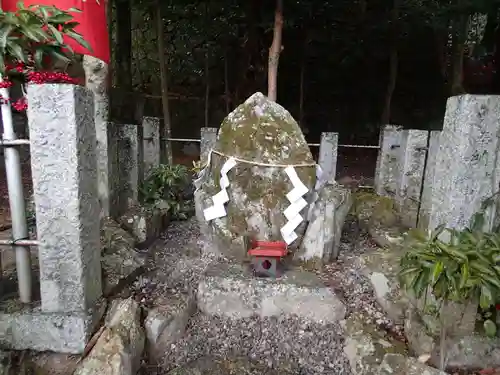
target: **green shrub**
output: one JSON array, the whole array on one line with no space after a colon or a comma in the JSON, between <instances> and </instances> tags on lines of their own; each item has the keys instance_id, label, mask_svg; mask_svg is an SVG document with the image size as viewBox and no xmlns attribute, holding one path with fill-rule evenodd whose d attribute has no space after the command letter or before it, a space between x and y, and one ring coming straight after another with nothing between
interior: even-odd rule
<instances>
[{"instance_id":1,"label":"green shrub","mask_svg":"<svg viewBox=\"0 0 500 375\"><path fill-rule=\"evenodd\" d=\"M169 211L172 219L185 219L191 215L194 209L192 200L188 193L190 189L190 176L188 168L182 165L161 165L152 170L149 175L145 180L140 190L141 196L141 200L145 205L150 207Z\"/></svg>"}]
</instances>

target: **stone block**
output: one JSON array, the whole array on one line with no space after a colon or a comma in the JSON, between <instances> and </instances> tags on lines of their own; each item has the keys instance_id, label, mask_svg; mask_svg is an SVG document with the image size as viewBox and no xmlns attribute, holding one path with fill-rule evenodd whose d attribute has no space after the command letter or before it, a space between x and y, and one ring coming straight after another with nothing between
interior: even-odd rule
<instances>
[{"instance_id":1,"label":"stone block","mask_svg":"<svg viewBox=\"0 0 500 375\"><path fill-rule=\"evenodd\" d=\"M498 191L498 182L500 178L500 163L498 163L500 140L498 136L498 119L500 115L500 96L484 95L463 95L448 98L443 128L439 137L439 147L431 148L428 159L432 173L427 173L424 185L424 194L426 198L425 208L420 221L427 224L425 229L433 229L442 224L452 228L461 229L468 226L472 215L478 211L483 200L491 196ZM486 229L490 229L494 221L495 208L491 207L486 213Z\"/></svg>"},{"instance_id":2,"label":"stone block","mask_svg":"<svg viewBox=\"0 0 500 375\"><path fill-rule=\"evenodd\" d=\"M338 133L330 132L323 132L321 136L318 165L319 164L325 176L328 180L335 179L336 173L337 162L338 144Z\"/></svg>"},{"instance_id":3,"label":"stone block","mask_svg":"<svg viewBox=\"0 0 500 375\"><path fill-rule=\"evenodd\" d=\"M108 122L109 141L108 142L108 170L109 174L108 179L109 186L110 216L115 219L116 219L126 211L128 202L123 190L123 185L126 185L124 181L124 174L122 170L121 157L121 151L124 146L124 141L120 139L120 125L113 122Z\"/></svg>"},{"instance_id":4,"label":"stone block","mask_svg":"<svg viewBox=\"0 0 500 375\"><path fill-rule=\"evenodd\" d=\"M92 94L83 87L66 84L28 85L28 114L30 133L33 186L36 208L38 246L39 252L42 312L69 313L84 312L91 308L102 294L101 279L99 222L100 210L97 185L96 132L94 121L94 106Z\"/></svg>"},{"instance_id":5,"label":"stone block","mask_svg":"<svg viewBox=\"0 0 500 375\"><path fill-rule=\"evenodd\" d=\"M201 138L200 149L200 159L203 165L206 163L209 152L214 148L217 141L218 128L203 127L200 131Z\"/></svg>"},{"instance_id":6,"label":"stone block","mask_svg":"<svg viewBox=\"0 0 500 375\"><path fill-rule=\"evenodd\" d=\"M209 266L204 277L199 284L197 295L198 307L204 314L224 316L233 319L241 319L253 316L266 317L283 315L288 316L297 316L318 323L333 323L342 320L346 313L346 308L339 298L312 273L298 270L288 270L283 277L278 279L257 279L244 266L227 264L218 264Z\"/></svg>"},{"instance_id":7,"label":"stone block","mask_svg":"<svg viewBox=\"0 0 500 375\"><path fill-rule=\"evenodd\" d=\"M408 130L404 132L402 146L404 152L403 157L401 179L399 183L396 199L401 217L402 224L408 227L416 227L421 195L427 151L427 144L429 135L429 131L415 130Z\"/></svg>"},{"instance_id":8,"label":"stone block","mask_svg":"<svg viewBox=\"0 0 500 375\"><path fill-rule=\"evenodd\" d=\"M85 71L86 87L93 93L94 105L94 122L96 131L97 149L98 187L99 199L101 207L101 217L106 217L110 215L110 195L109 178L110 176L108 152L111 135L108 131L109 99L107 90L108 76L108 65L98 58L88 55L83 55L83 65Z\"/></svg>"},{"instance_id":9,"label":"stone block","mask_svg":"<svg viewBox=\"0 0 500 375\"><path fill-rule=\"evenodd\" d=\"M386 196L395 197L398 190L399 181L401 180L403 152L401 145L403 138L403 128L399 126L387 125L384 128L380 138L380 148L377 160L375 178L375 189L376 193L382 196Z\"/></svg>"},{"instance_id":10,"label":"stone block","mask_svg":"<svg viewBox=\"0 0 500 375\"><path fill-rule=\"evenodd\" d=\"M351 208L352 202L351 191L335 183L329 183L322 187L318 193L318 197L314 205L308 225L297 256L301 261L308 262L313 262L319 266L330 262L338 257L339 246L342 233L342 229L347 215Z\"/></svg>"},{"instance_id":11,"label":"stone block","mask_svg":"<svg viewBox=\"0 0 500 375\"><path fill-rule=\"evenodd\" d=\"M17 350L51 351L61 353L82 354L104 311L106 306L101 300L94 308L84 312L60 313L46 313L40 307L0 313L0 345Z\"/></svg>"},{"instance_id":12,"label":"stone block","mask_svg":"<svg viewBox=\"0 0 500 375\"><path fill-rule=\"evenodd\" d=\"M150 360L156 361L160 360L166 351L170 350L170 346L183 336L190 318L196 312L196 302L194 296L185 293L169 296L162 295L157 297L153 302L153 306L148 312L144 324L147 340L148 338L148 352Z\"/></svg>"},{"instance_id":13,"label":"stone block","mask_svg":"<svg viewBox=\"0 0 500 375\"><path fill-rule=\"evenodd\" d=\"M121 168L121 182L123 186L121 190L121 200L126 203L129 208L135 206L139 200L139 191L144 179L144 155L142 127L134 124L125 124L120 126L120 140L118 144L119 159Z\"/></svg>"},{"instance_id":14,"label":"stone block","mask_svg":"<svg viewBox=\"0 0 500 375\"><path fill-rule=\"evenodd\" d=\"M142 122L143 132L143 143L144 165L144 175L146 179L150 172L150 171L160 165L160 119L153 117L144 117Z\"/></svg>"},{"instance_id":15,"label":"stone block","mask_svg":"<svg viewBox=\"0 0 500 375\"><path fill-rule=\"evenodd\" d=\"M408 227L415 227L417 223L417 219L420 202L424 171L426 162L427 146L429 132L420 130L404 130L403 128L394 126L386 126L383 132L377 164L375 187L378 195L394 198L398 205L402 223Z\"/></svg>"}]
</instances>

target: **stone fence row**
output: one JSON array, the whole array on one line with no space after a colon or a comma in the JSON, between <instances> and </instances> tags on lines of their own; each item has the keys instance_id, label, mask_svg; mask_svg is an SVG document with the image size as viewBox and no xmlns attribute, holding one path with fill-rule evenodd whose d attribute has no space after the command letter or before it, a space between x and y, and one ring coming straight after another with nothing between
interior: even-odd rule
<instances>
[{"instance_id":1,"label":"stone fence row","mask_svg":"<svg viewBox=\"0 0 500 375\"><path fill-rule=\"evenodd\" d=\"M398 204L405 226L432 229L443 223L449 227L460 229L468 226L471 218L481 207L483 201L497 193L500 188L500 96L486 95L463 95L448 98L442 131L405 130L396 126L385 126L381 135L380 148L375 179L375 190L379 195L393 197ZM485 229L490 229L497 225L499 209L495 206L491 206L486 211Z\"/></svg>"}]
</instances>

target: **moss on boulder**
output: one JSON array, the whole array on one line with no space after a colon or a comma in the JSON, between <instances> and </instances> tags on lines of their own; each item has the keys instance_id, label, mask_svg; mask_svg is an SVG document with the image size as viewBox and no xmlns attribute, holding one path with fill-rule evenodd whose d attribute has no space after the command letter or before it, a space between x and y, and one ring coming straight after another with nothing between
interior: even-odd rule
<instances>
[{"instance_id":1,"label":"moss on boulder","mask_svg":"<svg viewBox=\"0 0 500 375\"><path fill-rule=\"evenodd\" d=\"M219 182L221 168L229 157L237 158L238 163L229 173L230 186L228 192L230 199L226 206L227 216L216 220L218 236L225 236L222 242L231 243L240 237L247 235L262 240L281 240L280 228L288 221L282 213L290 205L285 195L294 188L284 170L287 165L299 165L295 169L302 182L312 191L316 178L315 162L300 127L287 110L278 104L270 100L260 92L253 95L226 117L221 126L210 164L199 187L205 193L205 197L215 194L220 190ZM245 254L234 254L234 252L244 252L246 249L236 250L232 247L230 255L240 258ZM211 205L210 199L199 199L205 208ZM296 231L299 236L304 234L305 227L304 223Z\"/></svg>"}]
</instances>

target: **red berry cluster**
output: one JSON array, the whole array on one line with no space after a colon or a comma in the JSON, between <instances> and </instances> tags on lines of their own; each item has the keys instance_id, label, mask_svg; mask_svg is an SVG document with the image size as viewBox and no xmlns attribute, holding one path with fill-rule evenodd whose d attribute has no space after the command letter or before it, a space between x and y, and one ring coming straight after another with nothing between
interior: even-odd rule
<instances>
[{"instance_id":1,"label":"red berry cluster","mask_svg":"<svg viewBox=\"0 0 500 375\"><path fill-rule=\"evenodd\" d=\"M58 72L36 71L31 71L27 73L27 82L34 84L55 83L59 83L78 84L78 80L70 76L64 72Z\"/></svg>"},{"instance_id":2,"label":"red berry cluster","mask_svg":"<svg viewBox=\"0 0 500 375\"><path fill-rule=\"evenodd\" d=\"M12 73L20 73L25 75L25 79L27 83L35 84L56 83L79 84L78 80L70 76L64 72L36 71L22 62L18 62L14 64L7 64L6 67L7 74ZM0 104L5 104L10 103L13 108L17 111L23 111L27 109L27 100L24 96L15 101L5 98L0 95ZM0 84L0 89L7 89L13 86L13 82L7 77L2 77L5 79Z\"/></svg>"},{"instance_id":3,"label":"red berry cluster","mask_svg":"<svg viewBox=\"0 0 500 375\"><path fill-rule=\"evenodd\" d=\"M17 62L16 64L6 64L6 71L9 72L13 72L22 73L25 71L26 67L25 63L21 62Z\"/></svg>"},{"instance_id":4,"label":"red berry cluster","mask_svg":"<svg viewBox=\"0 0 500 375\"><path fill-rule=\"evenodd\" d=\"M15 101L6 98L0 95L0 104L6 104L10 103L13 108L17 111L23 111L27 109L27 101L25 97L24 96Z\"/></svg>"}]
</instances>

